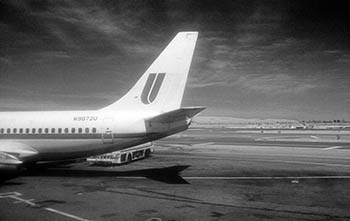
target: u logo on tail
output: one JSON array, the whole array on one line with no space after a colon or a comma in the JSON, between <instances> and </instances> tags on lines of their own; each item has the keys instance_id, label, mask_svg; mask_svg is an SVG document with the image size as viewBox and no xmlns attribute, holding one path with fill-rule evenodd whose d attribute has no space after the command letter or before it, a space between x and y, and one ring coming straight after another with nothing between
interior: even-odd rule
<instances>
[{"instance_id":1,"label":"u logo on tail","mask_svg":"<svg viewBox=\"0 0 350 221\"><path fill-rule=\"evenodd\" d=\"M141 99L142 103L147 104L149 104L153 102L156 98L159 92L160 88L162 84L166 74L164 73L150 73L148 77L144 87L141 95Z\"/></svg>"},{"instance_id":2,"label":"u logo on tail","mask_svg":"<svg viewBox=\"0 0 350 221\"><path fill-rule=\"evenodd\" d=\"M179 32L147 69L132 88L120 99L108 106L101 109L102 110L150 110L156 112L162 113L175 110L180 108L193 55L198 35L198 32Z\"/></svg>"}]
</instances>

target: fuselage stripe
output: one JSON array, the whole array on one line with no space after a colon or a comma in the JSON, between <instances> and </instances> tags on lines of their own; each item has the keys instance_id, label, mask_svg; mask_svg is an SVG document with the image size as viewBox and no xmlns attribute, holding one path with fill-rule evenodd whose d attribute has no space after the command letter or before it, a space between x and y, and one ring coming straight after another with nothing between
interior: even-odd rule
<instances>
[{"instance_id":1,"label":"fuselage stripe","mask_svg":"<svg viewBox=\"0 0 350 221\"><path fill-rule=\"evenodd\" d=\"M0 134L0 140L7 139L102 139L102 134L106 139L106 134L103 134L97 133L95 134ZM116 133L111 136L113 134L108 134L108 137L119 138L141 138L152 134L141 133L129 134L116 134Z\"/></svg>"}]
</instances>

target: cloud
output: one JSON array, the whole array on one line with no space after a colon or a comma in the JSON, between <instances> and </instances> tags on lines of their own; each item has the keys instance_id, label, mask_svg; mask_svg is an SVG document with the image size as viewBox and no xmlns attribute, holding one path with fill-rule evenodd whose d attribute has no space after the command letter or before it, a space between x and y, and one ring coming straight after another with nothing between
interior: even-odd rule
<instances>
[{"instance_id":1,"label":"cloud","mask_svg":"<svg viewBox=\"0 0 350 221\"><path fill-rule=\"evenodd\" d=\"M264 93L272 95L283 93L288 94L296 94L303 93L309 90L321 86L314 84L313 80L307 79L301 79L285 74L273 74L275 75L247 76L241 76L234 84L248 90L253 90L259 93Z\"/></svg>"},{"instance_id":2,"label":"cloud","mask_svg":"<svg viewBox=\"0 0 350 221\"><path fill-rule=\"evenodd\" d=\"M265 93L273 96L284 94L304 95L316 89L319 90L331 87L345 85L344 80L347 82L346 71L346 67L337 65L337 62L346 62L347 60L343 50L316 45L309 39L299 39L283 34L279 31L276 38L275 31L281 28L281 21L278 16L267 17L267 19L260 19L261 13L261 9L257 9L257 13L254 13L238 26L239 33L232 39L222 39L219 37L207 36L199 40L205 43L199 47L207 47L206 49L200 48L193 66L193 75L190 76L189 87L194 88L206 88L210 89L220 87L237 88L241 88L247 93ZM215 33L216 35L224 33Z\"/></svg>"},{"instance_id":3,"label":"cloud","mask_svg":"<svg viewBox=\"0 0 350 221\"><path fill-rule=\"evenodd\" d=\"M350 54L343 54L336 60L338 63L342 63L345 64L350 65Z\"/></svg>"},{"instance_id":4,"label":"cloud","mask_svg":"<svg viewBox=\"0 0 350 221\"><path fill-rule=\"evenodd\" d=\"M349 27L342 13L337 13L337 6L331 6L329 15L327 3L321 2L312 7L304 1L295 1L287 3L279 1L239 1L225 0L216 2L208 1L110 1L48 1L9 1L0 3L0 87L2 99L11 102L15 102L14 98L21 100L24 107L27 100L29 109L33 107L28 101L48 103L52 107L65 104L75 108L80 104L85 107L91 107L98 103L113 101L132 85L169 41L179 31L196 30L200 32L188 83L188 90L203 104L226 110L239 109L240 114L252 110L252 114L282 113L298 114L308 110L311 114L315 107L322 110L334 111L330 106L338 108L338 113L342 112L341 102L348 96L350 80L348 73L350 61L348 46ZM53 98L56 103L49 103Z\"/></svg>"}]
</instances>

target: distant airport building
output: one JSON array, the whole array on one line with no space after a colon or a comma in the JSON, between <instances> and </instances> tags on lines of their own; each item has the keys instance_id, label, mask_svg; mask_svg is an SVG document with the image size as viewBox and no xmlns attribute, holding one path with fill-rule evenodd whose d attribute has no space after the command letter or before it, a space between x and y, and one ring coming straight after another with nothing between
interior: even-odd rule
<instances>
[{"instance_id":1,"label":"distant airport building","mask_svg":"<svg viewBox=\"0 0 350 221\"><path fill-rule=\"evenodd\" d=\"M223 117L203 116L199 116L193 120L193 126L201 127L232 128L251 128L276 129L303 129L307 127L298 121L294 120L282 119L245 119L229 117Z\"/></svg>"}]
</instances>

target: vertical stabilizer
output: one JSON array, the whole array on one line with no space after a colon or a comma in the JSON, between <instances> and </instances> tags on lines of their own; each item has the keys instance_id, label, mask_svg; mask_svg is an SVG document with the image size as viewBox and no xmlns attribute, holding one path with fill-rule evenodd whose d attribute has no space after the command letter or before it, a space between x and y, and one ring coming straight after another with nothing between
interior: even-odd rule
<instances>
[{"instance_id":1,"label":"vertical stabilizer","mask_svg":"<svg viewBox=\"0 0 350 221\"><path fill-rule=\"evenodd\" d=\"M137 110L142 109L147 110L151 110L159 112L168 112L180 108L190 66L195 46L197 40L198 32L179 32L147 70L127 94L114 103L102 109L103 110Z\"/></svg>"}]
</instances>

